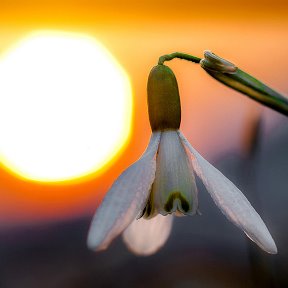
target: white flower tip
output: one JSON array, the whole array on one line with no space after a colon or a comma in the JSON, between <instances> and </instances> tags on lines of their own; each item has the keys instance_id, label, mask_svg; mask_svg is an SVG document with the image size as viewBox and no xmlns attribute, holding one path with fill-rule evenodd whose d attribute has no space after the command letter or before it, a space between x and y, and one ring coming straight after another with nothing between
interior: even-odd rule
<instances>
[{"instance_id":1,"label":"white flower tip","mask_svg":"<svg viewBox=\"0 0 288 288\"><path fill-rule=\"evenodd\" d=\"M109 243L105 245L101 245L101 243L99 243L99 239L96 238L98 238L96 234L95 236L95 232L90 230L88 234L87 241L87 246L90 250L97 251L105 250L108 247Z\"/></svg>"},{"instance_id":2,"label":"white flower tip","mask_svg":"<svg viewBox=\"0 0 288 288\"><path fill-rule=\"evenodd\" d=\"M277 254L278 252L276 245L274 241L271 236L271 239L270 239L264 243L260 244L261 243L257 243L263 250L270 254Z\"/></svg>"},{"instance_id":3,"label":"white flower tip","mask_svg":"<svg viewBox=\"0 0 288 288\"><path fill-rule=\"evenodd\" d=\"M135 247L130 245L131 244L126 241L125 242L125 238L123 238L124 242L125 243L127 247L130 252L137 256L144 257L150 256L156 253L160 248L156 247L152 249L145 247L141 247L141 249L135 249Z\"/></svg>"},{"instance_id":4,"label":"white flower tip","mask_svg":"<svg viewBox=\"0 0 288 288\"><path fill-rule=\"evenodd\" d=\"M272 237L271 236L272 235L268 235L270 236L264 243L260 244L259 245L263 250L270 254L277 254L278 252L277 247Z\"/></svg>"},{"instance_id":5,"label":"white flower tip","mask_svg":"<svg viewBox=\"0 0 288 288\"><path fill-rule=\"evenodd\" d=\"M262 237L258 237L256 238L254 234L254 237L249 236L244 230L244 232L247 236L250 239L254 242L262 249L266 252L270 254L277 254L278 252L277 247L272 237L268 231L267 229L267 231Z\"/></svg>"},{"instance_id":6,"label":"white flower tip","mask_svg":"<svg viewBox=\"0 0 288 288\"><path fill-rule=\"evenodd\" d=\"M277 248L274 242L274 246L273 244L269 249L270 250L265 251L271 254L277 254L278 252Z\"/></svg>"},{"instance_id":7,"label":"white flower tip","mask_svg":"<svg viewBox=\"0 0 288 288\"><path fill-rule=\"evenodd\" d=\"M124 232L122 236L125 244L130 251L135 254L139 256L149 256L157 252L166 242L170 234L172 226L173 219L172 215L163 216L159 214L149 220L142 218L133 221L130 225Z\"/></svg>"}]
</instances>

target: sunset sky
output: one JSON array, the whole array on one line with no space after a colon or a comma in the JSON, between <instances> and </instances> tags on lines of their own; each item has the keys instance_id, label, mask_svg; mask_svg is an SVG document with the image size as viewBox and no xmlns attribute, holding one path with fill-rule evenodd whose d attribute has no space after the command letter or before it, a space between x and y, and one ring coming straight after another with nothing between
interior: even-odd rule
<instances>
[{"instance_id":1,"label":"sunset sky","mask_svg":"<svg viewBox=\"0 0 288 288\"><path fill-rule=\"evenodd\" d=\"M146 101L146 85L148 73L161 55L179 51L202 57L204 50L208 49L236 64L239 67L279 91L288 94L287 76L288 70L287 50L288 44L288 1L211 1L142 1L64 1L0 0L0 57L21 39L33 31L45 30L84 34L99 40L117 60L130 78L133 96L133 113L131 125L132 129L128 141L114 158L97 172L82 179L61 183L53 183L35 182L20 178L1 166L0 171L0 225L5 226L91 214L115 178L141 155L147 145L150 135ZM179 60L174 60L167 64L174 70L179 85L182 107L182 120L181 129L189 140L209 161L228 151L243 151L244 136L254 118L263 112L269 138L269 128L282 119L279 114L263 107L249 99L219 84L202 70L199 65ZM95 123L95 130L90 133L96 133L98 126L106 123ZM113 119L113 113L107 109L106 113ZM99 135L99 142L106 139Z\"/></svg>"}]
</instances>

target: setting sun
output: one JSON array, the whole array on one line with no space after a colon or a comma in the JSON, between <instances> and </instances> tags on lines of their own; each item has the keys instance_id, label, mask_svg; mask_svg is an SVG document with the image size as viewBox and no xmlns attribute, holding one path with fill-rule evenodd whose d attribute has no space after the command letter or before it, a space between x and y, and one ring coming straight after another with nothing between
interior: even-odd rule
<instances>
[{"instance_id":1,"label":"setting sun","mask_svg":"<svg viewBox=\"0 0 288 288\"><path fill-rule=\"evenodd\" d=\"M61 181L77 178L98 171L117 154L126 142L131 131L132 94L129 79L125 72L109 52L92 37L78 34L43 31L29 35L9 49L4 54L0 54L0 77L1 81L0 90L0 161L9 169L23 178L39 181Z\"/></svg>"}]
</instances>

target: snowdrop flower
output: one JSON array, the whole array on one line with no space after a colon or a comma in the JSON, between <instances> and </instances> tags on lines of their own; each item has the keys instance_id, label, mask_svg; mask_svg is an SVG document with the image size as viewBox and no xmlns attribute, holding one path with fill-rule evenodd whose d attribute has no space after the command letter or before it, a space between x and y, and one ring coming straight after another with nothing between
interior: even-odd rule
<instances>
[{"instance_id":1,"label":"snowdrop flower","mask_svg":"<svg viewBox=\"0 0 288 288\"><path fill-rule=\"evenodd\" d=\"M177 81L171 69L164 65L158 65L151 70L148 81L148 107L150 124L153 132L148 146L141 158L121 174L108 192L93 218L88 236L88 247L94 250L102 250L108 247L112 240L123 232L123 239L127 246L135 253L141 255L148 255L155 252L164 245L170 234L173 219L172 215L193 215L197 213L198 205L197 189L195 179L195 174L202 180L207 190L218 207L228 219L242 230L253 241L268 253L277 254L277 248L266 226L260 217L240 190L221 173L201 156L190 144L179 130L181 117L181 109Z\"/></svg>"}]
</instances>

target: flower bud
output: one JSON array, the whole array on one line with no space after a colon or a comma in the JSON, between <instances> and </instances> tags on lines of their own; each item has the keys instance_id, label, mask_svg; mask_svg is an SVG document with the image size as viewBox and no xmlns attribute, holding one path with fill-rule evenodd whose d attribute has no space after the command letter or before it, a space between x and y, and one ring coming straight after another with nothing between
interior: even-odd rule
<instances>
[{"instance_id":1,"label":"flower bud","mask_svg":"<svg viewBox=\"0 0 288 288\"><path fill-rule=\"evenodd\" d=\"M212 52L208 50L207 50L205 51L204 52L204 60L203 58L200 62L201 67L206 70L219 73L223 73L232 74L236 73L236 72L238 68L232 63L218 56Z\"/></svg>"},{"instance_id":2,"label":"flower bud","mask_svg":"<svg viewBox=\"0 0 288 288\"><path fill-rule=\"evenodd\" d=\"M151 71L148 80L147 88L148 98L148 108L150 124L152 131L172 129L179 129L181 120L181 107L178 86L177 81L174 74L171 69L167 66L163 65L156 65Z\"/></svg>"}]
</instances>

